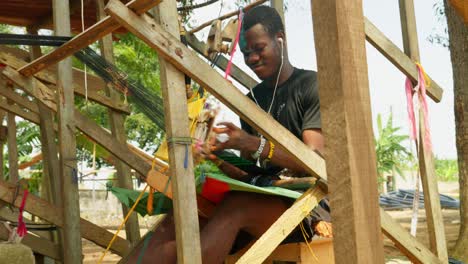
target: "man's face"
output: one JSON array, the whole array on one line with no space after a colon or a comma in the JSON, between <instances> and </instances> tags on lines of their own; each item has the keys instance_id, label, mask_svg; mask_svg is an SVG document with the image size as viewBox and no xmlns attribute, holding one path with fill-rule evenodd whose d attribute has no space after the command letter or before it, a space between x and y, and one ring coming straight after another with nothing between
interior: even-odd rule
<instances>
[{"instance_id":1,"label":"man's face","mask_svg":"<svg viewBox=\"0 0 468 264\"><path fill-rule=\"evenodd\" d=\"M277 76L281 60L281 48L278 44L277 40L273 38L266 32L261 24L257 24L245 32L244 36L246 43L246 47L241 47L244 57L245 62L255 73L262 81Z\"/></svg>"}]
</instances>

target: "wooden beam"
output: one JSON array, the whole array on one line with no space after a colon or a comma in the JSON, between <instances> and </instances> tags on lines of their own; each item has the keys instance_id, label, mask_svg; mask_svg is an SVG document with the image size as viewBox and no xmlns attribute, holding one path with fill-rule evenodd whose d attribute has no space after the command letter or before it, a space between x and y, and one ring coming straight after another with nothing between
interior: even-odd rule
<instances>
[{"instance_id":1,"label":"wooden beam","mask_svg":"<svg viewBox=\"0 0 468 264\"><path fill-rule=\"evenodd\" d=\"M285 25L284 8L284 1L282 0L270 0L270 6L274 8L277 11L281 18L283 23L283 25Z\"/></svg>"},{"instance_id":2,"label":"wooden beam","mask_svg":"<svg viewBox=\"0 0 468 264\"><path fill-rule=\"evenodd\" d=\"M16 126L15 115L11 112L7 112L7 123L8 129L7 136L8 158L9 169L8 172L9 176L9 180L11 183L15 183L19 180L18 161L18 155L17 142L16 133L17 131ZM7 102L7 107L12 107L14 103L10 102Z\"/></svg>"},{"instance_id":3,"label":"wooden beam","mask_svg":"<svg viewBox=\"0 0 468 264\"><path fill-rule=\"evenodd\" d=\"M437 255L442 262L447 263L448 257L444 226L437 183L437 176L435 172L435 167L433 161L433 155L431 149L425 143L425 133L426 129L424 121L424 113L420 109L419 114L419 147L418 153L419 155L419 167L421 174L422 183L424 191L424 199L430 246L431 250ZM414 61L420 61L419 49L413 0L399 0L403 42L405 53Z\"/></svg>"},{"instance_id":4,"label":"wooden beam","mask_svg":"<svg viewBox=\"0 0 468 264\"><path fill-rule=\"evenodd\" d=\"M378 50L393 64L401 71L413 81L417 81L418 76L415 62L413 61L406 55L390 40L374 25L366 18L364 22L365 27L366 39ZM438 102L442 99L443 91L439 85L435 81L431 79L431 86L427 88L427 92L430 97L436 102Z\"/></svg>"},{"instance_id":5,"label":"wooden beam","mask_svg":"<svg viewBox=\"0 0 468 264\"><path fill-rule=\"evenodd\" d=\"M1 88L0 91L0 95L4 96L5 98L14 102L20 106L26 108L31 111L38 114L39 110L37 104L20 95L16 93L11 89L7 89Z\"/></svg>"},{"instance_id":6,"label":"wooden beam","mask_svg":"<svg viewBox=\"0 0 468 264\"><path fill-rule=\"evenodd\" d=\"M4 125L3 127L3 122L4 118L6 115L6 111L0 110L0 180L5 180L4 169L4 146L6 139L7 128ZM0 88L4 89L1 86L1 81L0 84ZM2 206L0 202L0 204L0 209Z\"/></svg>"},{"instance_id":7,"label":"wooden beam","mask_svg":"<svg viewBox=\"0 0 468 264\"><path fill-rule=\"evenodd\" d=\"M262 133L269 139L289 153L311 173L326 180L325 162L320 156L311 150L285 128L268 115L230 83L228 82L200 58L171 35L165 31L162 27L155 23L146 15L138 16L129 10L121 7L114 1L107 4L107 12L117 19L124 26L144 41L151 47L157 51L160 56L170 62L198 83L231 109L254 128Z\"/></svg>"},{"instance_id":8,"label":"wooden beam","mask_svg":"<svg viewBox=\"0 0 468 264\"><path fill-rule=\"evenodd\" d=\"M394 221L390 215L381 208L380 211L380 216L382 228L382 232L391 240L395 243L396 247L400 249L409 259L412 263L432 263L436 264L438 263L443 264L448 262L443 262L435 255L416 239L412 236L398 223Z\"/></svg>"},{"instance_id":9,"label":"wooden beam","mask_svg":"<svg viewBox=\"0 0 468 264\"><path fill-rule=\"evenodd\" d=\"M60 176L60 170L58 156L58 152L56 142L56 138L54 116L53 112L44 105L41 101L36 100L37 107L39 112L40 126L40 135L42 155L43 171L43 175L41 185L41 197L42 197L53 204L60 207L63 205L60 195L62 191L62 180ZM63 234L62 230L58 230L58 232L50 232L50 237L60 245L59 249L60 256L64 255L62 248L63 242ZM30 57L32 60L41 56L41 50L39 46L30 46ZM28 90L32 90L36 89L34 82L35 78L29 78L27 84ZM37 31L29 28L27 33L37 35Z\"/></svg>"},{"instance_id":10,"label":"wooden beam","mask_svg":"<svg viewBox=\"0 0 468 264\"><path fill-rule=\"evenodd\" d=\"M64 263L81 263L81 255L82 247L80 231L80 212L78 186L78 175L76 151L76 142L74 118L74 92L71 85L73 81L72 74L72 62L70 57L58 62L57 73L57 91L56 100L58 127L58 147L60 170L60 174L62 177L62 191L60 195L64 209L63 214L63 239L62 250L64 254ZM71 36L71 30L69 8L69 0L54 0L52 4L54 20L54 30L56 35L63 36ZM47 89L41 89L40 83L33 77L29 77L30 81L36 85L40 89L44 91Z\"/></svg>"},{"instance_id":11,"label":"wooden beam","mask_svg":"<svg viewBox=\"0 0 468 264\"><path fill-rule=\"evenodd\" d=\"M61 258L60 252L58 246L49 240L41 238L29 233L27 233L21 241L21 243L31 248L35 252L40 254L51 258L56 260L60 260ZM8 240L9 232L3 224L0 227L0 240Z\"/></svg>"},{"instance_id":12,"label":"wooden beam","mask_svg":"<svg viewBox=\"0 0 468 264\"><path fill-rule=\"evenodd\" d=\"M116 143L121 144L126 144L127 140L124 124L125 122L125 116L121 113L108 109L109 120L111 131ZM130 168L124 163L117 159L116 158L114 165L117 171L118 187L133 190L133 183ZM126 237L131 243L132 245L136 245L141 238L138 220L138 216L136 212L133 212L129 217L125 223ZM106 35L100 41L100 47L101 53L104 59L113 64L115 64L112 45L112 35ZM120 93L113 89L109 86L106 87L106 94L115 102L121 102ZM99 20L105 19L104 6L105 5L104 0L96 0L97 11L97 16ZM128 214L129 209L126 205L122 203L123 219Z\"/></svg>"},{"instance_id":13,"label":"wooden beam","mask_svg":"<svg viewBox=\"0 0 468 264\"><path fill-rule=\"evenodd\" d=\"M98 85L90 85L93 83L103 83L103 87L105 85L102 81L100 82L95 79L98 77L89 77L89 74L88 93L88 99L115 110L125 113L131 113L127 105L121 103L115 102L108 97L98 92L100 91L94 88ZM19 59L10 53L5 51L0 46L0 62L4 63L14 69L17 69L27 64L23 59ZM79 84L84 83L83 79L84 77L83 73L75 70L73 75L74 81L73 86L75 94L80 95L84 97L86 92L84 86ZM44 70L33 75L48 84L56 90L56 74L48 70ZM55 69L57 67L50 67ZM75 81L75 77L77 78Z\"/></svg>"},{"instance_id":14,"label":"wooden beam","mask_svg":"<svg viewBox=\"0 0 468 264\"><path fill-rule=\"evenodd\" d=\"M311 210L317 206L319 202L326 194L318 188L311 188L305 193L287 210L278 218L275 222L252 246L236 263L240 264L261 263L270 256L270 255L274 250L298 225L307 215L309 215Z\"/></svg>"},{"instance_id":15,"label":"wooden beam","mask_svg":"<svg viewBox=\"0 0 468 264\"><path fill-rule=\"evenodd\" d=\"M0 108L4 110L5 111L12 113L24 119L32 122L36 124L39 124L39 116L37 113L24 111L22 108L15 104L14 105L10 105L8 104L6 99L2 97L0 97Z\"/></svg>"},{"instance_id":16,"label":"wooden beam","mask_svg":"<svg viewBox=\"0 0 468 264\"><path fill-rule=\"evenodd\" d=\"M25 203L25 211L29 212L59 227L64 227L63 211L59 207L55 206L40 198L32 194L28 194L28 202ZM80 222L82 237L91 241L104 248L106 248L113 236L113 233L106 230L82 218L77 218ZM12 203L15 193L16 186L0 180L0 199L8 203ZM129 242L118 236L111 247L111 251L121 256L125 255L129 252L130 246ZM16 207L20 207L22 198L21 193L12 204ZM81 257L81 250L80 252L79 251Z\"/></svg>"},{"instance_id":17,"label":"wooden beam","mask_svg":"<svg viewBox=\"0 0 468 264\"><path fill-rule=\"evenodd\" d=\"M169 170L172 174L172 178L171 182L173 195L173 211L175 223L175 228L177 251L177 263L202 263L201 249L198 218L196 206L196 192L193 166L192 151L191 144L181 144L175 141L181 138L191 138L187 115L188 111L187 100L180 100L186 96L184 77L185 75L163 58L159 58L160 70L161 89L163 98L165 117L166 136L168 140ZM180 41L180 36L178 19L177 6L175 1L164 1L155 8L156 13L155 17L161 26L178 41ZM111 1L112 4L119 4L121 8L128 10L122 3L115 1ZM169 141L172 139L176 140L173 142Z\"/></svg>"},{"instance_id":18,"label":"wooden beam","mask_svg":"<svg viewBox=\"0 0 468 264\"><path fill-rule=\"evenodd\" d=\"M334 252L336 263L384 263L378 204L376 156L373 142L374 138L372 129L370 101L365 44L364 19L361 0L349 1L315 1L311 0L313 21L313 27L318 67L318 76L322 129L327 146L325 156L329 178L331 216L333 226L334 246Z\"/></svg>"},{"instance_id":19,"label":"wooden beam","mask_svg":"<svg viewBox=\"0 0 468 264\"><path fill-rule=\"evenodd\" d=\"M30 76L40 71L41 70L54 64L73 54L81 49L86 47L106 35L119 28L119 24L110 17L108 15L106 18L101 20L83 32L79 34L69 41L48 54L43 56L24 66L18 71L25 76ZM153 0L133 0L126 5L139 14L143 13L158 4L161 1Z\"/></svg>"}]
</instances>

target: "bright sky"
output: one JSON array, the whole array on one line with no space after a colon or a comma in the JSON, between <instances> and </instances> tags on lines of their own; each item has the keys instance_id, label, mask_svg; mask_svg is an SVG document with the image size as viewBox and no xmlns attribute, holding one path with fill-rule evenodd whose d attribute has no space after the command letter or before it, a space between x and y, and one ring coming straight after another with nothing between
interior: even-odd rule
<instances>
[{"instance_id":1,"label":"bright sky","mask_svg":"<svg viewBox=\"0 0 468 264\"><path fill-rule=\"evenodd\" d=\"M439 0L415 0L416 17L421 60L422 64L426 71L444 90L444 95L442 101L436 104L429 99L429 107L430 125L432 134L433 148L435 155L441 158L456 158L455 139L455 131L453 107L453 83L449 49L430 43L427 39L440 24L434 14L433 5ZM371 97L372 113L374 123L379 112L386 121L391 107L394 117L394 126L402 127L401 134L405 134L409 131L408 126L404 88L405 76L368 43L367 52L369 83ZM288 9L285 13L286 28L290 60L295 67L317 70L312 28L310 1L290 1L286 1ZM382 0L383 1L364 0L364 15L398 46L403 50L398 1ZM219 13L220 5L214 4L195 13L193 24L199 24L213 18ZM225 0L221 15L235 9L234 1ZM245 71L254 76L252 72L244 66L241 54L238 52L234 60L237 65L242 67ZM207 34L202 32L199 37Z\"/></svg>"}]
</instances>

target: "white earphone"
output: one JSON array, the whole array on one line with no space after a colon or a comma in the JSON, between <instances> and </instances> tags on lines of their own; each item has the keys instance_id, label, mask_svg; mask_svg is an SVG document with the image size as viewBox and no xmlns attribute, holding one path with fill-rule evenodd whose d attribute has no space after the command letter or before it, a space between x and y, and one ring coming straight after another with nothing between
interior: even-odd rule
<instances>
[{"instance_id":1,"label":"white earphone","mask_svg":"<svg viewBox=\"0 0 468 264\"><path fill-rule=\"evenodd\" d=\"M282 43L281 44L281 58L283 61L283 48L284 50L283 38L282 37L278 37L278 42Z\"/></svg>"}]
</instances>

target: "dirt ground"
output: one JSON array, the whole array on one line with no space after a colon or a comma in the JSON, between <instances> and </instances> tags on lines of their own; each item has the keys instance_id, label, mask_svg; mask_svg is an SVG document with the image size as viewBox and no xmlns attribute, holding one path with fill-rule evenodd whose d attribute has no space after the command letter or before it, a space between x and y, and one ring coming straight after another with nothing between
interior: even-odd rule
<instances>
[{"instance_id":1,"label":"dirt ground","mask_svg":"<svg viewBox=\"0 0 468 264\"><path fill-rule=\"evenodd\" d=\"M454 245L458 235L458 231L460 223L459 212L458 210L446 210L442 210L448 248L451 249ZM384 251L387 264L397 264L410 263L398 249L393 244L389 239L385 238L384 243ZM92 264L97 263L102 254L103 249L97 246L93 243L83 239L83 249L84 259L83 263L88 264ZM425 210L420 210L418 219L417 238L420 242L427 246L429 242L427 230L427 226L425 214ZM412 212L409 210L401 210L397 211L387 211L390 215L406 229L409 230L410 226ZM439 184L439 188L440 192L454 197L458 197L458 187L453 184ZM106 264L117 263L121 258L115 254L107 253L102 263L108 263ZM139 223L146 228L140 230L142 235L146 233L148 228L155 219L146 219L142 222ZM116 226L111 226L107 229L112 232L115 232ZM125 237L125 232L123 231L118 235L124 237Z\"/></svg>"}]
</instances>

